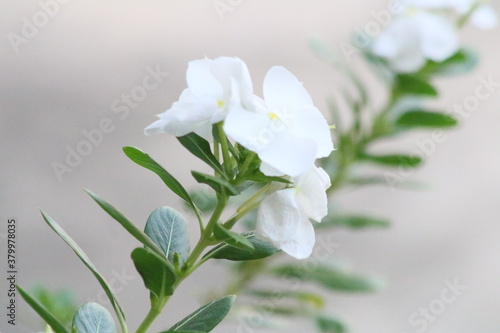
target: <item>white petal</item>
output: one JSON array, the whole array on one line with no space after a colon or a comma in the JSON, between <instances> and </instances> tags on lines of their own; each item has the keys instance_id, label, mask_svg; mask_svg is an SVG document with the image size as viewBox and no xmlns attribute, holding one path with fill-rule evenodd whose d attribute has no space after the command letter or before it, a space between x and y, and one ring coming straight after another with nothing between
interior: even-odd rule
<instances>
[{"instance_id":1,"label":"white petal","mask_svg":"<svg viewBox=\"0 0 500 333\"><path fill-rule=\"evenodd\" d=\"M439 62L446 60L458 51L460 44L457 28L454 21L444 16L427 13L420 13L415 18L419 27L421 38L423 55L427 58Z\"/></svg>"},{"instance_id":2,"label":"white petal","mask_svg":"<svg viewBox=\"0 0 500 333\"><path fill-rule=\"evenodd\" d=\"M246 101L251 99L253 95L253 90L252 83L248 69L245 63L240 58L220 57L214 60L214 66L212 71L224 88L229 89L229 88L233 89L233 81L237 83L237 87L239 90L239 97Z\"/></svg>"},{"instance_id":3,"label":"white petal","mask_svg":"<svg viewBox=\"0 0 500 333\"><path fill-rule=\"evenodd\" d=\"M150 135L160 133L165 133L177 136L182 136L192 132L196 132L207 139L211 138L211 118L213 113L217 106L209 100L197 97L189 89L185 89L181 95L179 101L175 102L170 109L157 116L161 119L148 126L145 130L145 135Z\"/></svg>"},{"instance_id":4,"label":"white petal","mask_svg":"<svg viewBox=\"0 0 500 333\"><path fill-rule=\"evenodd\" d=\"M295 76L282 66L273 66L268 72L264 80L263 91L265 101L270 109L280 109L286 106L313 106L312 99L301 83L299 82Z\"/></svg>"},{"instance_id":5,"label":"white petal","mask_svg":"<svg viewBox=\"0 0 500 333\"><path fill-rule=\"evenodd\" d=\"M326 191L331 185L331 179L329 175L323 168L319 167L320 168L316 168L316 172L317 172L321 182L324 190Z\"/></svg>"},{"instance_id":6,"label":"white petal","mask_svg":"<svg viewBox=\"0 0 500 333\"><path fill-rule=\"evenodd\" d=\"M323 169L312 167L310 170L296 178L297 201L309 218L319 222L328 214L328 199L325 191L328 186L329 188L329 178L326 174Z\"/></svg>"},{"instance_id":7,"label":"white petal","mask_svg":"<svg viewBox=\"0 0 500 333\"><path fill-rule=\"evenodd\" d=\"M293 128L293 134L299 137L311 139L317 144L317 151L316 158L328 157L334 148L331 135L331 131L325 118L321 112L315 107L302 107L296 113L296 118L292 120L294 125Z\"/></svg>"},{"instance_id":8,"label":"white petal","mask_svg":"<svg viewBox=\"0 0 500 333\"><path fill-rule=\"evenodd\" d=\"M294 177L309 169L313 165L316 158L317 150L316 145L313 140L297 138L285 132L269 132L271 137L269 144L261 151L258 154L262 161L270 165L271 167L280 171L284 174Z\"/></svg>"},{"instance_id":9,"label":"white petal","mask_svg":"<svg viewBox=\"0 0 500 333\"><path fill-rule=\"evenodd\" d=\"M248 111L238 106L233 106L225 118L224 126L224 130L227 135L246 148L257 153L266 148L269 143L268 135L266 136L268 124L270 120L268 116L264 114Z\"/></svg>"},{"instance_id":10,"label":"white petal","mask_svg":"<svg viewBox=\"0 0 500 333\"><path fill-rule=\"evenodd\" d=\"M220 82L217 79L212 72L213 60L209 59L203 59L199 60L194 60L189 63L187 72L186 77L188 86L193 92L195 94L199 96L209 96L215 99L216 101L223 98L223 94L224 92Z\"/></svg>"},{"instance_id":11,"label":"white petal","mask_svg":"<svg viewBox=\"0 0 500 333\"><path fill-rule=\"evenodd\" d=\"M284 173L272 167L268 164L264 162L262 162L260 167L260 171L266 175L269 176L273 177L274 176L283 176L284 174Z\"/></svg>"},{"instance_id":12,"label":"white petal","mask_svg":"<svg viewBox=\"0 0 500 333\"><path fill-rule=\"evenodd\" d=\"M483 5L476 9L470 18L470 22L476 26L481 29L491 29L498 25L498 17L496 13L492 7L488 5Z\"/></svg>"},{"instance_id":13,"label":"white petal","mask_svg":"<svg viewBox=\"0 0 500 333\"><path fill-rule=\"evenodd\" d=\"M415 20L411 17L401 16L396 18L374 42L373 51L376 54L387 59L391 67L398 72L412 72L416 71L425 64L425 58L422 52L419 32Z\"/></svg>"},{"instance_id":14,"label":"white petal","mask_svg":"<svg viewBox=\"0 0 500 333\"><path fill-rule=\"evenodd\" d=\"M416 36L414 26L411 18L404 16L396 16L392 22L375 40L373 44L373 51L376 55L387 58L392 58L397 57L404 47L404 44L406 44L410 41L418 44L418 40L413 39L408 35Z\"/></svg>"},{"instance_id":15,"label":"white petal","mask_svg":"<svg viewBox=\"0 0 500 333\"><path fill-rule=\"evenodd\" d=\"M304 259L310 256L315 242L314 230L310 222L305 215L300 210L295 201L295 189L285 189L273 193L263 200L258 210L257 225L257 233L264 238L268 240L274 245L297 259Z\"/></svg>"}]
</instances>

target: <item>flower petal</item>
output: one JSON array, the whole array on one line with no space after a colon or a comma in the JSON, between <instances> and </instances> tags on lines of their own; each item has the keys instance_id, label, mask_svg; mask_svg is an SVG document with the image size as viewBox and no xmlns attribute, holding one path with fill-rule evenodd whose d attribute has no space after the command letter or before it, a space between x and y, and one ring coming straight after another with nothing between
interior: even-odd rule
<instances>
[{"instance_id":1,"label":"flower petal","mask_svg":"<svg viewBox=\"0 0 500 333\"><path fill-rule=\"evenodd\" d=\"M330 185L330 179L324 170L320 168L314 167L308 171L296 178L295 182L297 194L297 201L309 218L319 222L328 214L328 199L325 191Z\"/></svg>"},{"instance_id":2,"label":"flower petal","mask_svg":"<svg viewBox=\"0 0 500 333\"><path fill-rule=\"evenodd\" d=\"M496 13L493 8L489 5L482 5L475 10L472 14L470 18L470 22L476 26L481 29L485 29L486 30L491 29L498 25L498 17Z\"/></svg>"},{"instance_id":3,"label":"flower petal","mask_svg":"<svg viewBox=\"0 0 500 333\"><path fill-rule=\"evenodd\" d=\"M313 140L317 146L317 153L316 158L328 157L334 149L330 129L328 124L324 116L317 108L309 106L301 108L296 112L296 116L293 120L293 134L299 137L307 138Z\"/></svg>"},{"instance_id":4,"label":"flower petal","mask_svg":"<svg viewBox=\"0 0 500 333\"><path fill-rule=\"evenodd\" d=\"M269 142L268 137L266 136L268 124L270 120L268 116L264 114L248 111L239 106L233 106L227 115L224 124L224 130L227 135L246 148L257 153L266 148Z\"/></svg>"},{"instance_id":5,"label":"flower petal","mask_svg":"<svg viewBox=\"0 0 500 333\"><path fill-rule=\"evenodd\" d=\"M453 20L449 19L445 16L421 12L414 18L419 27L419 31L422 45L422 50L425 57L434 61L439 62L446 60L458 51L460 44L459 38L456 26Z\"/></svg>"},{"instance_id":6,"label":"flower petal","mask_svg":"<svg viewBox=\"0 0 500 333\"><path fill-rule=\"evenodd\" d=\"M286 106L313 106L313 102L310 96L306 90L293 74L283 67L281 66L274 66L268 71L264 80L263 91L265 101L270 109L281 109Z\"/></svg>"},{"instance_id":7,"label":"flower petal","mask_svg":"<svg viewBox=\"0 0 500 333\"><path fill-rule=\"evenodd\" d=\"M189 62L188 68L186 76L188 86L192 91L195 94L199 96L209 96L216 100L222 99L224 94L223 88L217 78L213 75L212 70L214 60L208 59L201 59Z\"/></svg>"},{"instance_id":8,"label":"flower petal","mask_svg":"<svg viewBox=\"0 0 500 333\"><path fill-rule=\"evenodd\" d=\"M395 19L374 42L373 51L376 54L387 59L392 68L399 72L412 72L416 71L425 64L425 58L422 52L420 38L417 25L413 17L401 16Z\"/></svg>"},{"instance_id":9,"label":"flower petal","mask_svg":"<svg viewBox=\"0 0 500 333\"><path fill-rule=\"evenodd\" d=\"M171 108L158 116L160 119L147 127L144 134L149 135L161 133L165 133L177 136L182 136L192 132L195 132L207 139L211 139L211 117L217 106L209 100L198 97L192 93L189 88L183 91L179 100L173 104Z\"/></svg>"},{"instance_id":10,"label":"flower petal","mask_svg":"<svg viewBox=\"0 0 500 333\"><path fill-rule=\"evenodd\" d=\"M295 201L295 189L285 189L273 193L263 200L258 210L257 227L257 233L264 238L268 240L274 245L297 259L304 259L310 256L315 242L315 236L313 227L305 214L301 212Z\"/></svg>"},{"instance_id":11,"label":"flower petal","mask_svg":"<svg viewBox=\"0 0 500 333\"><path fill-rule=\"evenodd\" d=\"M310 168L314 163L317 153L317 146L312 140L295 137L286 132L269 132L270 138L268 145L258 153L261 160L273 168L285 174L293 177L297 176Z\"/></svg>"}]
</instances>

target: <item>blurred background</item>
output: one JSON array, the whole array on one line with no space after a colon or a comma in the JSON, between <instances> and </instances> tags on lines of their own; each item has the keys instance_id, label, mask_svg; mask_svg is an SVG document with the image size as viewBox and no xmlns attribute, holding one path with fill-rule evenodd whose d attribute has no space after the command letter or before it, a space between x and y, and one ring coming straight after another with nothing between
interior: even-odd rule
<instances>
[{"instance_id":1,"label":"blurred background","mask_svg":"<svg viewBox=\"0 0 500 333\"><path fill-rule=\"evenodd\" d=\"M153 1L70 0L50 2L0 0L0 24L0 132L1 171L0 176L1 251L0 269L6 272L5 241L7 218L15 217L18 227L17 257L18 283L27 288L41 283L53 289L74 289L79 302L104 299L98 283L71 251L42 220L39 208L50 214L77 241L116 290L128 316L130 327L135 328L145 315L149 300L142 282L135 273L129 254L138 244L82 191L90 188L122 211L141 228L152 210L166 204L182 210L181 202L151 173L130 162L120 150L125 145L137 146L151 155L190 188L196 187L189 170L206 170L203 164L183 151L175 138L164 135L145 137L142 130L174 102L185 87L185 72L189 61L205 57L236 56L247 62L257 94L261 94L263 77L272 65L283 65L301 79L318 107L327 113L327 98L335 95L344 81L337 72L314 56L306 41L316 37L341 55L341 44L350 43L353 32L377 21L377 13L388 8L388 2L376 0L328 1L247 0L233 1ZM356 271L385 278L386 289L377 294L333 295L327 309L348 323L352 332L419 332L409 321L413 313L439 299L448 279L467 287L430 322L424 332L485 333L500 332L500 264L500 144L498 126L500 122L500 88L497 84L493 93L459 121L461 125L433 147L424 167L403 177L410 181L424 181L429 185L423 190L411 191L384 186L345 192L335 198L337 205L348 211L370 213L391 219L391 229L359 232L336 231L332 236L337 246L333 258L350 262ZM482 78L499 82L500 27L487 32L467 27L462 40L481 54L480 66L471 74L437 81L441 96L435 107L446 111L474 96ZM209 289L218 287L225 277L224 265L212 261L181 286L164 316L156 322L155 329L165 328L194 310ZM2 309L0 332L39 332L43 327L36 314L18 298L17 326L8 325ZM347 61L365 75L377 103L384 103L383 90L356 54ZM418 133L390 145L408 151L422 150L420 143L430 139L429 133ZM85 134L104 127L105 132L89 146L81 142L87 141ZM6 279L0 275L1 308L6 309ZM237 332L232 325L217 328L215 332ZM87 156L67 157L80 148ZM39 14L45 4L52 16ZM147 75L154 78L144 90ZM55 172L55 166L65 165L64 171ZM197 227L192 220L193 236ZM215 8L221 2L226 6Z\"/></svg>"}]
</instances>

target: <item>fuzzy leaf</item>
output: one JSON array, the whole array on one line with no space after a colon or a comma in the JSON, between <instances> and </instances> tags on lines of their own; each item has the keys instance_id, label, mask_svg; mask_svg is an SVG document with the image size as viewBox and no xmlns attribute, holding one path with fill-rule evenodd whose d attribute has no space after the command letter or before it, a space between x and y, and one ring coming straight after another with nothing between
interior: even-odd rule
<instances>
[{"instance_id":1,"label":"fuzzy leaf","mask_svg":"<svg viewBox=\"0 0 500 333\"><path fill-rule=\"evenodd\" d=\"M149 236L162 250L169 262L173 263L174 253L178 253L180 266L186 261L189 255L190 249L189 237L187 228L187 224L184 218L179 212L172 208L168 207L160 207L152 212L147 221L145 228L145 234Z\"/></svg>"},{"instance_id":2,"label":"fuzzy leaf","mask_svg":"<svg viewBox=\"0 0 500 333\"><path fill-rule=\"evenodd\" d=\"M115 333L116 329L115 324L111 315L106 308L96 303L91 302L86 304L79 308L75 314L73 321L73 328L77 328L76 329L78 333Z\"/></svg>"}]
</instances>

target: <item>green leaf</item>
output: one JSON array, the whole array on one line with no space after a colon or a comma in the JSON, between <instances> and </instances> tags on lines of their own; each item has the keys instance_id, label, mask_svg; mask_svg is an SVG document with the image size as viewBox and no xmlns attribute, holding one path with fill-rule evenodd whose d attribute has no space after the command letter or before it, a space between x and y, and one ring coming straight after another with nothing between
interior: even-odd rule
<instances>
[{"instance_id":1,"label":"green leaf","mask_svg":"<svg viewBox=\"0 0 500 333\"><path fill-rule=\"evenodd\" d=\"M411 110L402 114L396 121L396 125L402 128L448 128L453 127L457 125L457 120L451 116L443 113L435 112L431 112L420 110Z\"/></svg>"},{"instance_id":2,"label":"green leaf","mask_svg":"<svg viewBox=\"0 0 500 333\"><path fill-rule=\"evenodd\" d=\"M105 211L114 219L118 222L135 238L144 245L151 249L160 255L163 255L163 251L158 247L154 241L138 228L121 213L113 206L97 195L89 190L85 190L97 203L101 208Z\"/></svg>"},{"instance_id":3,"label":"green leaf","mask_svg":"<svg viewBox=\"0 0 500 333\"><path fill-rule=\"evenodd\" d=\"M335 268L323 266L318 266L312 269L310 269L296 265L283 265L272 270L273 273L279 276L294 277L306 281L314 282L323 287L328 289L347 292L371 292L379 290L381 286L379 282L373 279L354 275L346 271Z\"/></svg>"},{"instance_id":4,"label":"green leaf","mask_svg":"<svg viewBox=\"0 0 500 333\"><path fill-rule=\"evenodd\" d=\"M417 156L398 154L384 155L380 155L364 154L359 158L365 161L370 162L381 165L392 167L396 167L415 168L421 165L423 161L422 157Z\"/></svg>"},{"instance_id":5,"label":"green leaf","mask_svg":"<svg viewBox=\"0 0 500 333\"><path fill-rule=\"evenodd\" d=\"M399 74L395 80L394 86L394 90L397 94L406 95L410 95L432 97L437 97L438 93L436 89L431 85L427 82L422 79L415 76L416 75L403 74Z\"/></svg>"},{"instance_id":6,"label":"green leaf","mask_svg":"<svg viewBox=\"0 0 500 333\"><path fill-rule=\"evenodd\" d=\"M149 236L162 250L169 262L173 263L174 253L178 253L180 266L186 261L189 255L190 249L189 237L187 229L187 224L184 218L179 212L172 208L168 207L160 207L152 212L147 221L145 228L145 234Z\"/></svg>"},{"instance_id":7,"label":"green leaf","mask_svg":"<svg viewBox=\"0 0 500 333\"><path fill-rule=\"evenodd\" d=\"M64 325L70 326L75 312L76 312L77 308L75 301L75 295L71 291L65 290L51 291L43 286L38 286L32 290L32 294L40 303L44 307L51 313Z\"/></svg>"},{"instance_id":8,"label":"green leaf","mask_svg":"<svg viewBox=\"0 0 500 333\"><path fill-rule=\"evenodd\" d=\"M77 331L79 333L115 333L116 329L115 324L111 315L108 310L99 304L93 302L89 302L79 308L75 314L73 321L73 326Z\"/></svg>"},{"instance_id":9,"label":"green leaf","mask_svg":"<svg viewBox=\"0 0 500 333\"><path fill-rule=\"evenodd\" d=\"M336 319L323 316L318 316L316 319L316 324L321 333L343 333L347 332L347 329L344 324L337 320Z\"/></svg>"},{"instance_id":10,"label":"green leaf","mask_svg":"<svg viewBox=\"0 0 500 333\"><path fill-rule=\"evenodd\" d=\"M479 58L478 54L474 50L468 49L461 49L451 57L442 62L435 62L429 60L426 65L422 68L421 73L428 75L441 75L448 76L464 74L471 71L476 67L479 62Z\"/></svg>"},{"instance_id":11,"label":"green leaf","mask_svg":"<svg viewBox=\"0 0 500 333\"><path fill-rule=\"evenodd\" d=\"M223 320L230 310L235 299L235 296L226 296L213 301L205 305L189 315L177 323L167 331L176 332L196 331L205 332L210 332Z\"/></svg>"},{"instance_id":12,"label":"green leaf","mask_svg":"<svg viewBox=\"0 0 500 333\"><path fill-rule=\"evenodd\" d=\"M123 325L125 321L125 317L124 313L115 296L112 289L104 278L93 264L85 253L67 233L50 217L43 212L41 212L44 219L49 226L70 246L75 253L85 265L93 274L98 281L108 297L114 309L121 324Z\"/></svg>"},{"instance_id":13,"label":"green leaf","mask_svg":"<svg viewBox=\"0 0 500 333\"><path fill-rule=\"evenodd\" d=\"M164 258L146 248L136 248L131 255L132 259L137 270L143 279L146 288L152 292L158 299L162 299L167 296L172 295L174 290L173 286L176 280L175 272L171 264L167 262Z\"/></svg>"},{"instance_id":14,"label":"green leaf","mask_svg":"<svg viewBox=\"0 0 500 333\"><path fill-rule=\"evenodd\" d=\"M346 215L340 216L330 215L320 223L315 225L316 229L339 226L340 227L345 227L353 229L360 229L376 227L379 228L386 228L390 226L390 224L387 220L375 218L367 216L357 215Z\"/></svg>"},{"instance_id":15,"label":"green leaf","mask_svg":"<svg viewBox=\"0 0 500 333\"><path fill-rule=\"evenodd\" d=\"M169 173L155 161L147 154L138 149L134 147L124 147L123 150L126 155L133 161L139 165L156 173L171 190L181 198L183 199L197 212L199 211L191 199L189 195L182 185Z\"/></svg>"},{"instance_id":16,"label":"green leaf","mask_svg":"<svg viewBox=\"0 0 500 333\"><path fill-rule=\"evenodd\" d=\"M204 213L208 213L213 212L217 204L217 197L215 193L207 189L208 190L202 189L204 190L195 190L190 192L190 195L193 201L200 210Z\"/></svg>"},{"instance_id":17,"label":"green leaf","mask_svg":"<svg viewBox=\"0 0 500 333\"><path fill-rule=\"evenodd\" d=\"M271 244L256 237L254 232L250 232L242 235L245 238L251 243L254 248L254 251L249 251L238 248L231 245L227 243L220 244L208 252L203 258L224 259L234 261L243 261L261 259L268 257L280 251Z\"/></svg>"},{"instance_id":18,"label":"green leaf","mask_svg":"<svg viewBox=\"0 0 500 333\"><path fill-rule=\"evenodd\" d=\"M210 144L204 139L200 136L194 133L191 133L184 136L177 138L182 145L194 155L199 158L213 168L217 172L222 175L226 174L225 173L221 165L217 159L213 154L211 150Z\"/></svg>"},{"instance_id":19,"label":"green leaf","mask_svg":"<svg viewBox=\"0 0 500 333\"><path fill-rule=\"evenodd\" d=\"M228 230L218 223L214 226L214 235L216 239L223 241L232 246L243 250L251 252L255 250L255 249L251 242L243 235Z\"/></svg>"},{"instance_id":20,"label":"green leaf","mask_svg":"<svg viewBox=\"0 0 500 333\"><path fill-rule=\"evenodd\" d=\"M288 180L281 177L267 176L265 175L261 172L257 170L254 174L248 175L246 178L247 180L259 183L265 183L276 182L288 184L292 183Z\"/></svg>"},{"instance_id":21,"label":"green leaf","mask_svg":"<svg viewBox=\"0 0 500 333\"><path fill-rule=\"evenodd\" d=\"M283 291L275 290L271 291L263 290L250 290L245 292L252 296L265 298L274 299L290 298L295 299L303 303L308 303L312 305L317 308L323 308L325 304L325 300L321 296L314 293L307 292L303 292L288 290Z\"/></svg>"},{"instance_id":22,"label":"green leaf","mask_svg":"<svg viewBox=\"0 0 500 333\"><path fill-rule=\"evenodd\" d=\"M40 303L31 295L17 284L16 288L25 301L34 309L37 313L52 329L56 333L68 333L67 329L56 319L54 315L53 315Z\"/></svg>"},{"instance_id":23,"label":"green leaf","mask_svg":"<svg viewBox=\"0 0 500 333\"><path fill-rule=\"evenodd\" d=\"M216 191L216 192L221 193L225 192L226 194L235 195L241 194L239 193L241 192L230 183L226 180L222 178L194 171L191 172L198 183L203 183L208 185Z\"/></svg>"}]
</instances>

